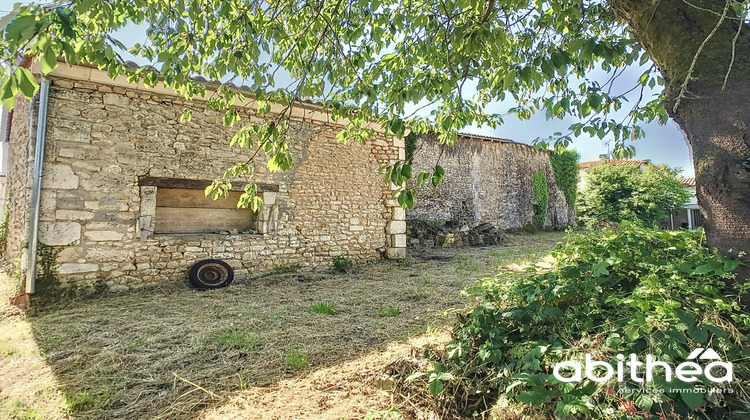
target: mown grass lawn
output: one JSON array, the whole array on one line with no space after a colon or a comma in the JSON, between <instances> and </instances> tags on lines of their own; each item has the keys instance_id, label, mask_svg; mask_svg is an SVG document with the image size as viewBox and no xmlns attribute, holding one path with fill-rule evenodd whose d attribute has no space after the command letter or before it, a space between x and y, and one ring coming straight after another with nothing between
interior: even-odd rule
<instances>
[{"instance_id":1,"label":"mown grass lawn","mask_svg":"<svg viewBox=\"0 0 750 420\"><path fill-rule=\"evenodd\" d=\"M170 418L196 418L243 390L313 374L359 356L385 351L389 344L435 331L451 323L452 317L443 313L469 304L458 292L479 278L493 275L499 266L535 261L547 254L562 237L559 232L530 235L509 235L507 245L483 248L439 249L412 254L403 262L378 262L354 267L346 273L303 271L283 272L240 281L225 289L198 293L179 282L121 295L108 295L44 306L25 314L3 305L0 319L0 418L89 418L93 419Z\"/></svg>"}]
</instances>

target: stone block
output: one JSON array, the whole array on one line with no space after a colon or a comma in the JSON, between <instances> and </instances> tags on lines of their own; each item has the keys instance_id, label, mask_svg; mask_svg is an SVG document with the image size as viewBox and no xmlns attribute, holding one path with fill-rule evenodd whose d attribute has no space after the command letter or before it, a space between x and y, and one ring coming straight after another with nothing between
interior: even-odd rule
<instances>
[{"instance_id":1,"label":"stone block","mask_svg":"<svg viewBox=\"0 0 750 420\"><path fill-rule=\"evenodd\" d=\"M81 238L81 226L79 223L71 222L40 222L39 227L39 241L48 245L67 245L80 240Z\"/></svg>"},{"instance_id":2,"label":"stone block","mask_svg":"<svg viewBox=\"0 0 750 420\"><path fill-rule=\"evenodd\" d=\"M52 190L44 190L42 193L40 203L40 210L41 220L50 222L55 220L55 212L57 204L56 199L56 191Z\"/></svg>"},{"instance_id":3,"label":"stone block","mask_svg":"<svg viewBox=\"0 0 750 420\"><path fill-rule=\"evenodd\" d=\"M404 221L390 221L386 226L386 233L389 234L402 234L406 232L406 222Z\"/></svg>"},{"instance_id":4,"label":"stone block","mask_svg":"<svg viewBox=\"0 0 750 420\"><path fill-rule=\"evenodd\" d=\"M132 260L134 256L134 251L121 248L104 248L95 247L87 249L87 259L92 261L113 262L122 262Z\"/></svg>"},{"instance_id":5,"label":"stone block","mask_svg":"<svg viewBox=\"0 0 750 420\"><path fill-rule=\"evenodd\" d=\"M59 253L57 259L57 263L73 262L81 258L83 250L79 247L64 247Z\"/></svg>"},{"instance_id":6,"label":"stone block","mask_svg":"<svg viewBox=\"0 0 750 420\"><path fill-rule=\"evenodd\" d=\"M83 263L63 263L57 269L58 274L71 274L82 273L95 272L99 270L99 264Z\"/></svg>"},{"instance_id":7,"label":"stone block","mask_svg":"<svg viewBox=\"0 0 750 420\"><path fill-rule=\"evenodd\" d=\"M88 220L94 218L94 213L89 211L69 210L56 210L55 215L56 219L61 220Z\"/></svg>"},{"instance_id":8,"label":"stone block","mask_svg":"<svg viewBox=\"0 0 750 420\"><path fill-rule=\"evenodd\" d=\"M75 175L72 168L70 166L63 164L47 164L44 168L42 188L51 189L61 189L68 190L77 189L79 184L79 177Z\"/></svg>"},{"instance_id":9,"label":"stone block","mask_svg":"<svg viewBox=\"0 0 750 420\"><path fill-rule=\"evenodd\" d=\"M401 259L406 258L406 248L400 248L386 247L385 256L386 259Z\"/></svg>"},{"instance_id":10,"label":"stone block","mask_svg":"<svg viewBox=\"0 0 750 420\"><path fill-rule=\"evenodd\" d=\"M91 124L85 121L59 118L49 119L47 135L48 138L54 141L67 141L81 143L90 143L91 139Z\"/></svg>"},{"instance_id":11,"label":"stone block","mask_svg":"<svg viewBox=\"0 0 750 420\"><path fill-rule=\"evenodd\" d=\"M124 235L125 234L114 231L88 231L83 234L88 240L95 241L121 241Z\"/></svg>"},{"instance_id":12,"label":"stone block","mask_svg":"<svg viewBox=\"0 0 750 420\"><path fill-rule=\"evenodd\" d=\"M405 221L406 217L405 210L403 207L398 206L392 208L392 220L397 221Z\"/></svg>"},{"instance_id":13,"label":"stone block","mask_svg":"<svg viewBox=\"0 0 750 420\"><path fill-rule=\"evenodd\" d=\"M125 96L119 94L113 93L106 93L103 97L104 105L110 105L126 107L130 104L130 99Z\"/></svg>"},{"instance_id":14,"label":"stone block","mask_svg":"<svg viewBox=\"0 0 750 420\"><path fill-rule=\"evenodd\" d=\"M264 205L274 205L275 203L276 198L277 194L276 192L265 192L263 193L262 194L262 198Z\"/></svg>"},{"instance_id":15,"label":"stone block","mask_svg":"<svg viewBox=\"0 0 750 420\"><path fill-rule=\"evenodd\" d=\"M397 248L405 248L406 246L406 235L404 234L395 234L391 236L391 243L392 247Z\"/></svg>"}]
</instances>

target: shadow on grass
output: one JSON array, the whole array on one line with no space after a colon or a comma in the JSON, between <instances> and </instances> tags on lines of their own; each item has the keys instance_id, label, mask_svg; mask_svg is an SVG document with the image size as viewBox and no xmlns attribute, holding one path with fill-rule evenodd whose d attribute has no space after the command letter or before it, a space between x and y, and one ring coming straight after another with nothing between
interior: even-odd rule
<instances>
[{"instance_id":1,"label":"shadow on grass","mask_svg":"<svg viewBox=\"0 0 750 420\"><path fill-rule=\"evenodd\" d=\"M457 251L463 257L456 261L425 260L413 263L380 262L361 266L347 274L285 273L237 283L226 289L199 292L177 283L121 295L113 295L43 306L27 318L42 356L51 368L65 401L66 409L74 418L195 418L200 411L219 405L223 397L257 385L271 384L331 366L361 354L382 351L392 342L424 333L428 327L448 322L441 314L448 309L463 307L466 303L458 291L477 278L494 274L498 257L486 255L497 247ZM336 304L334 314L315 314L313 306L321 302ZM550 250L555 241L544 241L539 249ZM465 270L466 262L473 254L470 273ZM381 316L386 309L394 316Z\"/></svg>"}]
</instances>

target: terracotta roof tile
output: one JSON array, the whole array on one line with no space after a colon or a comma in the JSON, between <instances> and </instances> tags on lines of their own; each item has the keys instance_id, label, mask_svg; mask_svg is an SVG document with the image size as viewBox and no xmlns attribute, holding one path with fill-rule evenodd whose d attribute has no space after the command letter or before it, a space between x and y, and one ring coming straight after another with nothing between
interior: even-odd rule
<instances>
[{"instance_id":1,"label":"terracotta roof tile","mask_svg":"<svg viewBox=\"0 0 750 420\"><path fill-rule=\"evenodd\" d=\"M649 165L652 163L647 160L640 160L618 159L609 159L605 160L604 159L600 160L581 162L579 164L579 169L588 169L593 167L598 166L605 162L612 165L616 165L635 166L639 167L645 165Z\"/></svg>"},{"instance_id":2,"label":"terracotta roof tile","mask_svg":"<svg viewBox=\"0 0 750 420\"><path fill-rule=\"evenodd\" d=\"M688 186L696 186L696 179L695 177L692 177L688 178L681 178L680 180L683 185Z\"/></svg>"}]
</instances>

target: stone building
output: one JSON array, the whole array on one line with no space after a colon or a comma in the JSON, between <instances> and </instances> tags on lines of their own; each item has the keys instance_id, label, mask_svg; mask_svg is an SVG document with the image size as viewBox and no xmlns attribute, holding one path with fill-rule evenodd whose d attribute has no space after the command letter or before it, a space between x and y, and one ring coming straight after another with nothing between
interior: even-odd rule
<instances>
[{"instance_id":1,"label":"stone building","mask_svg":"<svg viewBox=\"0 0 750 420\"><path fill-rule=\"evenodd\" d=\"M215 258L227 261L238 275L288 264L327 265L338 255L356 261L405 256L404 212L391 197L391 188L385 185L378 168L404 158L404 141L379 135L366 145L337 143L335 139L341 128L313 103L301 103L295 107L292 120L294 169L284 172L268 172L262 155L256 158L259 170L255 176L264 204L258 213L235 208L243 184L236 182L228 200L211 201L203 196L203 189L230 165L250 159L254 151L227 146L237 129L222 125L220 113L206 110L198 99L190 103L170 89L128 83L124 76L112 81L103 71L84 66L61 65L48 76L49 92L45 116L39 94L31 103L20 98L7 127L10 153L7 188L11 192L9 230L4 256L9 261L21 256L23 268L30 266L27 252L30 228L34 226L34 180L42 174L38 221L39 243L59 247L56 272L62 284L85 283L101 280L113 285L184 279L190 266L200 259ZM251 101L242 107L243 123L258 121ZM192 120L179 122L183 107L192 107ZM35 157L36 144L44 144L42 160ZM37 128L46 124L46 129L38 137Z\"/></svg>"},{"instance_id":2,"label":"stone building","mask_svg":"<svg viewBox=\"0 0 750 420\"><path fill-rule=\"evenodd\" d=\"M524 144L504 139L476 135L460 134L453 146L441 145L434 137L424 136L419 138L414 155L414 173L418 173L423 168L431 168L437 163L445 169L445 182L436 189L427 187L420 190L413 209L407 212L407 218L441 221L458 228L488 223L500 229L523 229L532 223L535 201L532 176L535 171L543 171L546 177L549 197L544 228L561 229L574 224L574 211L568 204L562 192L556 184L549 153Z\"/></svg>"}]
</instances>

